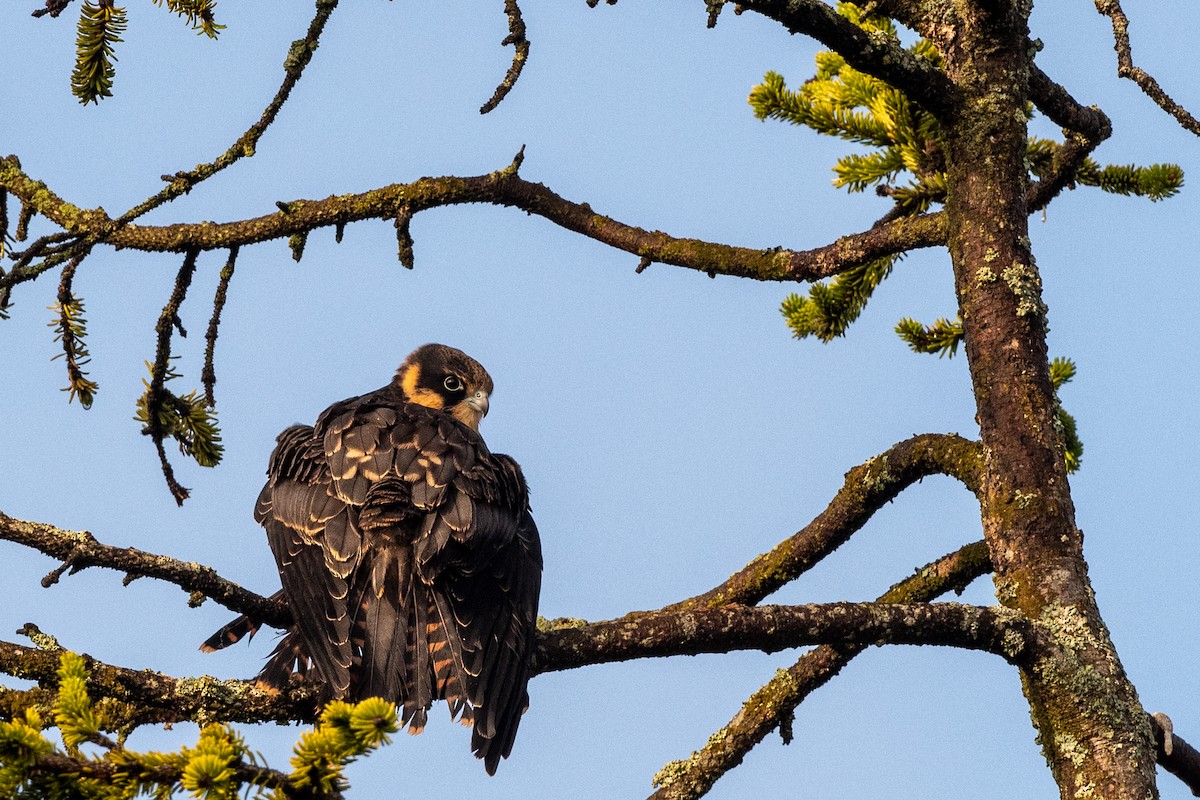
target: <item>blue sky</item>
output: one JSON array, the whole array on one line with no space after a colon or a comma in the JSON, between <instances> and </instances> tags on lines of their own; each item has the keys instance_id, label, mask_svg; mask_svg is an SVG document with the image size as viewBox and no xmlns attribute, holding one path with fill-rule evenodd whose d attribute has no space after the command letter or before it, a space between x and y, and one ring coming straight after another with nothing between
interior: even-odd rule
<instances>
[{"instance_id":1,"label":"blue sky","mask_svg":"<svg viewBox=\"0 0 1200 800\"><path fill-rule=\"evenodd\" d=\"M546 554L542 613L599 620L703 592L824 509L846 470L916 432L977 434L965 361L913 355L891 331L898 318L954 316L949 260L939 249L906 257L846 337L828 345L791 339L776 307L793 287L707 276L658 264L636 275L637 259L508 208L470 206L422 212L413 222L416 270L399 266L390 223L357 223L337 246L330 231L313 233L299 265L281 241L242 250L217 344L218 402L227 456L215 471L174 459L194 497L178 510L164 487L152 448L131 419L159 315L181 257L98 250L74 283L87 302L96 406L68 405L49 327L56 276L17 289L12 318L0 325L0 511L93 533L101 540L199 561L264 594L278 587L272 558L250 513L276 432L342 398L380 386L415 345L437 340L463 348L489 367L497 386L483 432L493 450L513 454L527 473ZM500 168L525 144L524 177L630 224L734 244L810 248L866 227L887 209L881 199L833 190L829 168L846 146L794 127L755 121L744 98L768 69L797 84L811 74L815 44L753 14L726 14L711 32L700 0L606 5L525 0L532 56L516 89L494 113L477 114L510 63L502 6L345 1L333 16L312 65L257 153L146 220L238 219L274 211L275 200L318 198L431 175L476 175ZM1062 393L1085 441L1084 468L1071 481L1098 601L1147 709L1169 712L1182 735L1200 743L1200 699L1186 670L1197 661L1196 425L1197 198L1189 185L1177 198L1157 204L1081 189L1064 195L1030 226L1050 313L1050 352L1075 359L1080 375ZM0 148L70 201L119 213L161 188L158 177L212 159L255 119L278 85L284 52L308 25L309 3L220 4L221 40L202 39L146 0L131 0L113 99L82 108L69 93L75 6L57 21L26 16L36 3L9 2L0 11L5 32ZM871 649L799 709L790 747L770 736L710 796L743 797L786 785L798 795L949 798L1053 795L1015 672L993 657L942 649ZM644 796L663 762L688 756L794 653L745 653L594 667L536 678L513 756L490 780L468 752L468 735L435 710L429 728L354 766L358 797L452 778L479 797ZM195 646L231 615L211 602L193 611L177 587L91 570L41 590L51 560L0 542L5 566L0 632L33 621L71 648L113 663L183 675L251 676L271 648L271 638L204 657ZM1040 3L1032 25L1046 45L1037 62L1078 97L1110 112L1116 133L1095 155L1102 163L1180 162L1190 178L1200 173L1200 145L1116 74L1109 28L1090 3ZM869 599L915 568L981 535L974 501L953 481L933 477L905 492L839 551L774 602ZM1200 19L1192 4L1127 2L1136 59L1195 111L1200 57L1188 36ZM224 254L203 254L182 318L192 337L175 343L183 388L198 387L205 327ZM268 726L246 734L273 765L282 766L298 730ZM132 745L158 748L195 740L193 726L137 734ZM995 602L987 579L965 593L966 602ZM1160 782L1164 798L1189 796L1169 774Z\"/></svg>"}]
</instances>

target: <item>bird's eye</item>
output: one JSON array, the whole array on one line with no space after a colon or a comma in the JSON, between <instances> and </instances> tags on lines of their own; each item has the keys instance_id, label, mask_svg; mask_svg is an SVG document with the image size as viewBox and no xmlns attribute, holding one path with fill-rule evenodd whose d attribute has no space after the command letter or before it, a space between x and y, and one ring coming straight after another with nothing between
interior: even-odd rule
<instances>
[{"instance_id":1,"label":"bird's eye","mask_svg":"<svg viewBox=\"0 0 1200 800\"><path fill-rule=\"evenodd\" d=\"M443 384L446 390L453 392L463 391L464 387L462 382L456 375L447 375L444 380Z\"/></svg>"}]
</instances>

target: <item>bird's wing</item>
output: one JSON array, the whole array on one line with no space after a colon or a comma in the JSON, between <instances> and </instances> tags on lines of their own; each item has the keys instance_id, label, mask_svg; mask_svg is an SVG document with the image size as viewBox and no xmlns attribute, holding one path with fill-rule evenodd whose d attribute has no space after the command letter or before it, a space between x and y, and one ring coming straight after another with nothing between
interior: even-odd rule
<instances>
[{"instance_id":1,"label":"bird's wing","mask_svg":"<svg viewBox=\"0 0 1200 800\"><path fill-rule=\"evenodd\" d=\"M526 689L536 635L536 619L542 567L540 544L537 529L529 512L526 488L518 466L507 456L491 456L480 461L480 467L462 474L454 483L451 519L468 523L453 529L433 595L440 623L453 633L459 648L452 653L460 660L468 701L473 713L472 750L482 759L489 774L494 773L500 758L509 756L521 715L529 704ZM470 520L461 519L461 498L470 498Z\"/></svg>"},{"instance_id":2,"label":"bird's wing","mask_svg":"<svg viewBox=\"0 0 1200 800\"><path fill-rule=\"evenodd\" d=\"M259 495L254 518L264 527L278 567L284 591L307 652L325 681L330 697L343 697L348 690L353 657L350 633L352 620L347 606L348 580L361 556L361 535L357 525L356 510L337 496L322 443L310 426L294 426L281 433L268 469L268 482Z\"/></svg>"}]
</instances>

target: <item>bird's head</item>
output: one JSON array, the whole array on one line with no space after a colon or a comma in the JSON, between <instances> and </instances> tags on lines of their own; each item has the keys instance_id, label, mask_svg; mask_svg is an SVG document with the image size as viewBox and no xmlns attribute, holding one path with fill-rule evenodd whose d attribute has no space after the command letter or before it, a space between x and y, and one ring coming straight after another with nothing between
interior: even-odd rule
<instances>
[{"instance_id":1,"label":"bird's head","mask_svg":"<svg viewBox=\"0 0 1200 800\"><path fill-rule=\"evenodd\" d=\"M439 344L426 344L411 353L400 366L393 383L406 400L434 409L446 411L471 428L477 431L480 420L487 414L490 395L493 389L493 380L482 365L458 349Z\"/></svg>"}]
</instances>

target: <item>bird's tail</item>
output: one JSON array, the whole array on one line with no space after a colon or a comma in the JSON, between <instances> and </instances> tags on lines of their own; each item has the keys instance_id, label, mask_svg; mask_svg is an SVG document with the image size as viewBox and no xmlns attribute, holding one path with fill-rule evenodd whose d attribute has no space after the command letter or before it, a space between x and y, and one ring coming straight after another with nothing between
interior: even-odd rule
<instances>
[{"instance_id":1,"label":"bird's tail","mask_svg":"<svg viewBox=\"0 0 1200 800\"><path fill-rule=\"evenodd\" d=\"M207 653L214 652L236 643L242 639L248 637L252 639L262 625L257 622L242 614L221 628L213 634L200 645L200 650Z\"/></svg>"},{"instance_id":2,"label":"bird's tail","mask_svg":"<svg viewBox=\"0 0 1200 800\"><path fill-rule=\"evenodd\" d=\"M293 675L305 680L312 665L301 636L296 629L291 629L281 637L265 665L256 678L256 683L265 688L279 690L286 688ZM200 650L207 653L223 649L244 639L251 640L261 627L261 623L242 614L218 630L201 644ZM282 588L271 596L271 600L282 601L284 597Z\"/></svg>"}]
</instances>

